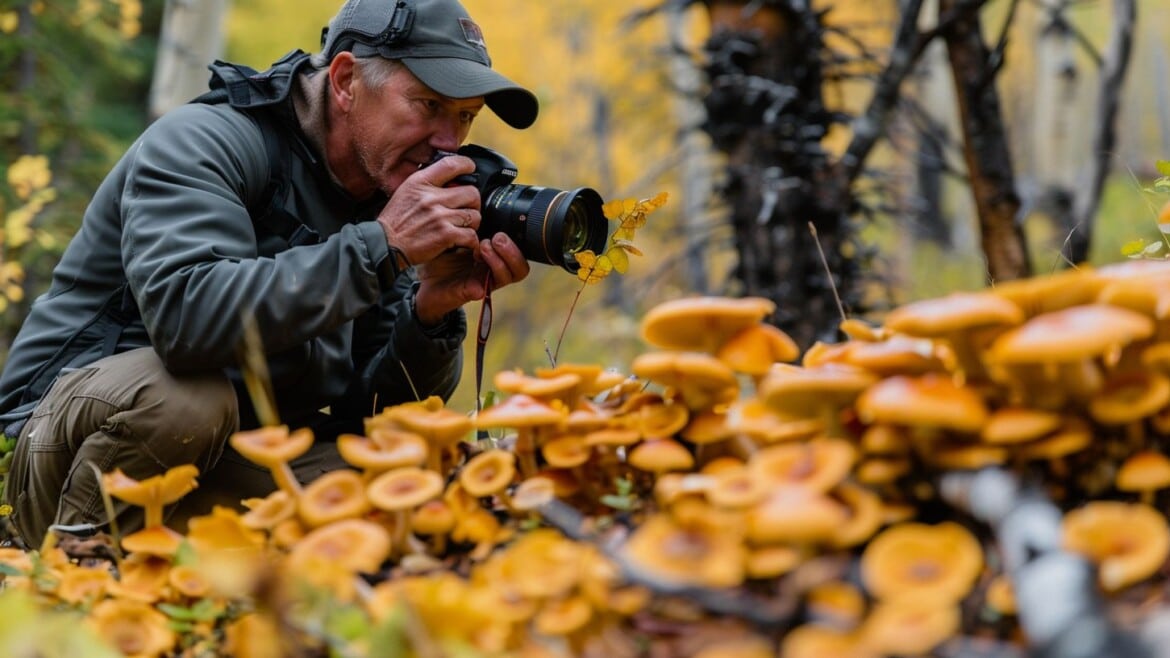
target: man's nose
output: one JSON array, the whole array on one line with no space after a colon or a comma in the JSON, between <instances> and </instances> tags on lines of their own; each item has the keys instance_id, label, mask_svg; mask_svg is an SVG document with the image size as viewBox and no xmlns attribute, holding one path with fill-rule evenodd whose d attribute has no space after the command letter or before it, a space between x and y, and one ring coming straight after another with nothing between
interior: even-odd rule
<instances>
[{"instance_id":1,"label":"man's nose","mask_svg":"<svg viewBox=\"0 0 1170 658\"><path fill-rule=\"evenodd\" d=\"M457 151L461 144L462 140L462 135L457 125L449 125L445 123L435 130L430 141L430 145L434 148L452 152Z\"/></svg>"}]
</instances>

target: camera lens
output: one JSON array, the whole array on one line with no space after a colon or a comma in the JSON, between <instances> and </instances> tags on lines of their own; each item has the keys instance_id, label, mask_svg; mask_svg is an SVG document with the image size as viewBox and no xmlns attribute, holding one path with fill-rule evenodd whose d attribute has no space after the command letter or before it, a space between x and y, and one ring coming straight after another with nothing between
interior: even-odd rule
<instances>
[{"instance_id":1,"label":"camera lens","mask_svg":"<svg viewBox=\"0 0 1170 658\"><path fill-rule=\"evenodd\" d=\"M579 188L569 191L537 186L517 185L503 185L493 190L483 207L480 235L486 237L501 231L507 233L519 247L527 260L560 266L573 274L580 268L573 255L587 249L600 254L606 246L608 223L602 209L603 202L599 194L591 188Z\"/></svg>"}]
</instances>

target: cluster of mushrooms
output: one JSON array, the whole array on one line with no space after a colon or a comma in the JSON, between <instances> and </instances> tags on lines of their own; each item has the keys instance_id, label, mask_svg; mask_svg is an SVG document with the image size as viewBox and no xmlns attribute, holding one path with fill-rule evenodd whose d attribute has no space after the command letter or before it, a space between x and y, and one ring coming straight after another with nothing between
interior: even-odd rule
<instances>
[{"instance_id":1,"label":"cluster of mushrooms","mask_svg":"<svg viewBox=\"0 0 1170 658\"><path fill-rule=\"evenodd\" d=\"M339 437L337 450L352 467L301 485L288 467L315 439L309 430L272 427L236 434L230 442L241 455L270 470L279 488L268 497L192 519L185 535L163 525L163 509L198 485L192 465L138 483L117 471L104 475L105 491L145 510L146 528L121 538L118 564L80 565L50 544L35 554L0 548L6 589L26 589L48 603L84 610L86 624L126 656L297 655L295 647L325 643L310 620L315 600L356 610L371 628L398 623L407 655L433 655L456 646L490 656L635 655L656 633L652 619L690 623L716 616L731 625L693 640L678 656L927 656L961 635L1023 646L1011 580L1005 575L992 532L939 500L941 475L998 466L1038 483L1063 513L1061 546L1093 562L1104 597L1160 597L1170 546L1162 492L1170 487L1170 262L1136 260L1093 269L1088 267L897 306L877 325L846 319L839 342L816 344L802 354L787 335L766 322L775 307L767 299L707 297L671 300L652 309L641 322L641 337L652 349L633 360L628 375L585 363L495 374L500 402L472 416L445 407L437 397L389 408L366 420L365 433ZM348 639L344 655L369 655L369 636ZM757 616L779 599L789 602L782 615L761 624Z\"/></svg>"}]
</instances>

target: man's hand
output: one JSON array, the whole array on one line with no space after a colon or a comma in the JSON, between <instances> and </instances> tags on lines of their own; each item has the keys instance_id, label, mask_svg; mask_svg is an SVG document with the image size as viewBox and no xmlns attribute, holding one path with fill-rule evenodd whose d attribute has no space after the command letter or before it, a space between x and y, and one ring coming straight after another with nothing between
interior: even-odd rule
<instances>
[{"instance_id":1,"label":"man's hand","mask_svg":"<svg viewBox=\"0 0 1170 658\"><path fill-rule=\"evenodd\" d=\"M445 186L457 176L474 172L475 164L471 159L464 156L453 155L445 157L409 176L394 193L377 218L387 237L388 243L402 251L411 264L420 265L428 263L451 249L462 248L470 252L479 251L479 242L476 232L480 222L480 196L477 189L470 185Z\"/></svg>"},{"instance_id":2,"label":"man's hand","mask_svg":"<svg viewBox=\"0 0 1170 658\"><path fill-rule=\"evenodd\" d=\"M420 322L425 326L433 326L439 323L447 313L469 302L481 299L486 295L486 274L490 272L494 289L522 280L529 274L529 264L518 247L506 234L501 233L480 242L478 251L472 252L463 249L446 252L418 267L420 286L416 294L415 307Z\"/></svg>"}]
</instances>

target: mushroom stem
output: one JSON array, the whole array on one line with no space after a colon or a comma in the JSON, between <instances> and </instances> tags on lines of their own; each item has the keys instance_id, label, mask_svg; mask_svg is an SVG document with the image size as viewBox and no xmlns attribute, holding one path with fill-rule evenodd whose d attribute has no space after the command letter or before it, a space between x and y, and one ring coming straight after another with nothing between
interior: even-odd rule
<instances>
[{"instance_id":1,"label":"mushroom stem","mask_svg":"<svg viewBox=\"0 0 1170 658\"><path fill-rule=\"evenodd\" d=\"M441 557L446 552L447 544L447 533L438 533L433 536L433 540L432 552L434 556Z\"/></svg>"},{"instance_id":2,"label":"mushroom stem","mask_svg":"<svg viewBox=\"0 0 1170 658\"><path fill-rule=\"evenodd\" d=\"M407 540L409 533L409 520L408 511L404 509L400 509L393 512L393 521L394 525L391 540L391 550L392 554L397 552L400 548L405 552L409 548Z\"/></svg>"},{"instance_id":3,"label":"mushroom stem","mask_svg":"<svg viewBox=\"0 0 1170 658\"><path fill-rule=\"evenodd\" d=\"M443 458L443 448L435 446L431 446L427 453L427 468L443 476L442 464Z\"/></svg>"},{"instance_id":4,"label":"mushroom stem","mask_svg":"<svg viewBox=\"0 0 1170 658\"><path fill-rule=\"evenodd\" d=\"M738 432L731 440L732 452L745 461L758 451L758 445L748 436Z\"/></svg>"},{"instance_id":5,"label":"mushroom stem","mask_svg":"<svg viewBox=\"0 0 1170 658\"><path fill-rule=\"evenodd\" d=\"M514 450L518 460L518 464L522 479L535 475L538 469L535 455L536 449L536 438L533 430L526 428L519 428L517 431L517 436Z\"/></svg>"},{"instance_id":6,"label":"mushroom stem","mask_svg":"<svg viewBox=\"0 0 1170 658\"><path fill-rule=\"evenodd\" d=\"M163 505L161 500L155 500L144 507L144 529L161 526L163 525Z\"/></svg>"},{"instance_id":7,"label":"mushroom stem","mask_svg":"<svg viewBox=\"0 0 1170 658\"><path fill-rule=\"evenodd\" d=\"M294 498L299 498L303 490L301 485L293 473L291 468L287 462L281 462L278 464L273 465L270 469L271 474L278 487Z\"/></svg>"}]
</instances>

